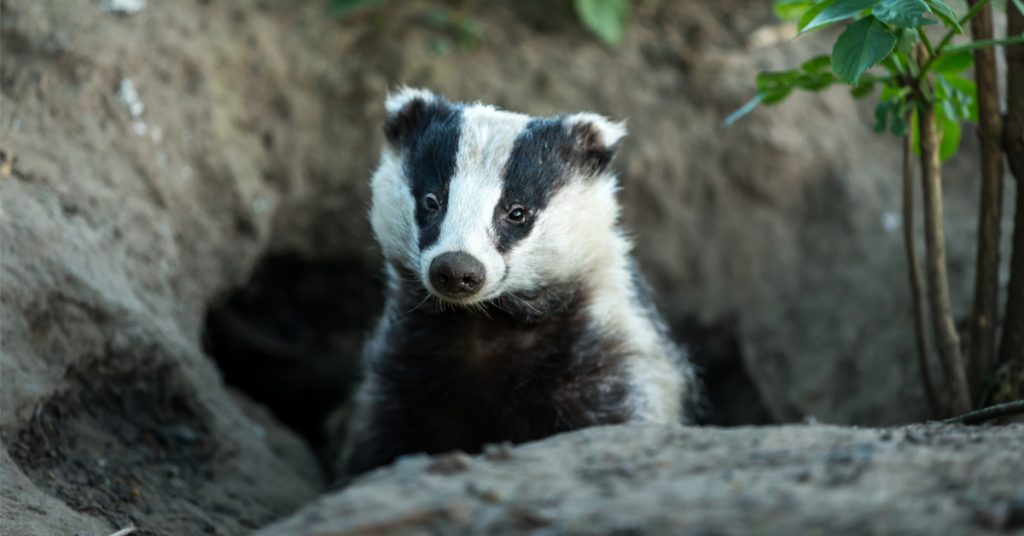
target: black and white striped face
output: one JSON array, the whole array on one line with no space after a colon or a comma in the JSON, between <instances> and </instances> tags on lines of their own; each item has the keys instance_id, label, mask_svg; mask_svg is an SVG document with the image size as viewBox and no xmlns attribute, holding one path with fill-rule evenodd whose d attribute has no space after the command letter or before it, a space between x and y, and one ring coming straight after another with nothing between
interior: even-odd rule
<instances>
[{"instance_id":1,"label":"black and white striped face","mask_svg":"<svg viewBox=\"0 0 1024 536\"><path fill-rule=\"evenodd\" d=\"M477 304L506 294L527 293L543 286L577 279L605 257L597 253L617 229L618 206L615 197L617 182L607 168L618 142L626 133L622 125L590 113L547 118L535 118L480 104L455 104L424 90L404 89L387 98L386 141L380 165L372 180L371 224L388 262L415 275L434 296L450 304Z\"/></svg>"}]
</instances>

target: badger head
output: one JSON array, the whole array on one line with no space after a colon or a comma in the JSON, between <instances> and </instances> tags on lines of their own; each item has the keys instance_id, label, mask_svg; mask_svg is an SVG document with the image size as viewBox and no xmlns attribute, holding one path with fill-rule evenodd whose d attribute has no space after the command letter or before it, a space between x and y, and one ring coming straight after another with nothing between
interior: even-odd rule
<instances>
[{"instance_id":1,"label":"badger head","mask_svg":"<svg viewBox=\"0 0 1024 536\"><path fill-rule=\"evenodd\" d=\"M421 284L429 293L445 303L461 305L481 304L503 296L525 296L554 284L572 282L596 272L618 246L618 226L617 181L607 167L626 128L590 112L556 117L531 117L480 104L452 103L426 90L401 89L386 100L385 141L380 164L372 179L371 225L389 266Z\"/></svg>"}]
</instances>

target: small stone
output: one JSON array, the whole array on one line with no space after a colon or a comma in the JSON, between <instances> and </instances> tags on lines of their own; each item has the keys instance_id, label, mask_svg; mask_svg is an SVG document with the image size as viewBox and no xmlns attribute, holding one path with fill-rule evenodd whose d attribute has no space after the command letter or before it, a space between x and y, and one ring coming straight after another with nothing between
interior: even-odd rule
<instances>
[{"instance_id":1,"label":"small stone","mask_svg":"<svg viewBox=\"0 0 1024 536\"><path fill-rule=\"evenodd\" d=\"M811 477L811 471L806 468L801 468L793 471L792 477L794 481L803 483L809 481Z\"/></svg>"},{"instance_id":2,"label":"small stone","mask_svg":"<svg viewBox=\"0 0 1024 536\"><path fill-rule=\"evenodd\" d=\"M130 15L135 14L143 10L146 6L146 0L104 0L102 7L104 12L126 15Z\"/></svg>"},{"instance_id":3,"label":"small stone","mask_svg":"<svg viewBox=\"0 0 1024 536\"><path fill-rule=\"evenodd\" d=\"M512 444L504 441L503 443L489 444L485 445L483 449L484 457L489 460L498 461L507 461L513 458Z\"/></svg>"},{"instance_id":4,"label":"small stone","mask_svg":"<svg viewBox=\"0 0 1024 536\"><path fill-rule=\"evenodd\" d=\"M470 459L462 452L457 451L435 456L425 469L427 473L448 475L466 471L471 467Z\"/></svg>"}]
</instances>

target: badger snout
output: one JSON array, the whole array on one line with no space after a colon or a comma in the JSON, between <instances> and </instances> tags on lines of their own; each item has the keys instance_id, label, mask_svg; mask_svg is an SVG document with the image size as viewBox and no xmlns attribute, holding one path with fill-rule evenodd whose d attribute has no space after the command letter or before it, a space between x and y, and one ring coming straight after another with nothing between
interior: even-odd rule
<instances>
[{"instance_id":1,"label":"badger snout","mask_svg":"<svg viewBox=\"0 0 1024 536\"><path fill-rule=\"evenodd\" d=\"M482 287L485 281L485 267L481 262L468 253L457 251L443 253L435 258L431 263L429 271L430 283L436 291L448 297L457 298L466 298L478 292Z\"/></svg>"}]
</instances>

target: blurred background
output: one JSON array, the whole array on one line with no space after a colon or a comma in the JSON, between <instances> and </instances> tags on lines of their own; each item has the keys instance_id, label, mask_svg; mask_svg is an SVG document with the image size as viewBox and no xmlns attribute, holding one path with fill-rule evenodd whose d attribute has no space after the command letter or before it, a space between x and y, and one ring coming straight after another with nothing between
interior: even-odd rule
<instances>
[{"instance_id":1,"label":"blurred background","mask_svg":"<svg viewBox=\"0 0 1024 536\"><path fill-rule=\"evenodd\" d=\"M617 154L625 225L635 239L637 257L676 336L702 368L711 403L705 422L726 425L803 421L866 425L905 423L928 417L914 355L911 307L900 232L900 142L872 130L874 97L855 102L844 87L794 96L778 106L762 107L728 127L722 121L752 97L757 72L792 67L831 48L836 29L794 39L795 26L777 19L770 2L646 0L631 1L618 38L587 29L569 0L471 1L184 0L180 1L2 0L2 101L4 370L2 426L21 430L40 409L74 405L53 393L76 393L100 407L89 418L102 430L109 415L137 411L106 400L103 390L141 382L140 400L172 400L154 422L181 417L227 442L249 418L272 430L278 418L322 450L333 440L325 421L342 421L358 348L380 305L380 258L367 224L368 179L379 155L384 96L401 84L427 87L454 100L480 101L536 115L588 110L628 121L630 136ZM949 268L956 317L966 319L972 282L978 189L976 136L968 129L960 153L944 167ZM26 453L16 461L38 481L50 466ZM55 411L55 422L78 422L74 412ZM298 448L282 439L273 452ZM244 463L267 464L263 453Z\"/></svg>"},{"instance_id":2,"label":"blurred background","mask_svg":"<svg viewBox=\"0 0 1024 536\"><path fill-rule=\"evenodd\" d=\"M571 1L509 2L336 2L298 7L271 2L233 15L241 53L257 58L233 96L256 118L243 135L262 145L261 179L277 189L265 195L274 208L269 248L250 283L211 314L206 346L233 382L299 419L321 415L280 387L281 376L295 376L296 388L339 402L345 397L336 387L350 377L350 360L379 302L378 254L365 228L366 184L379 152L382 98L399 84L428 87L454 100L481 101L536 115L590 110L628 121L631 133L616 162L623 185L624 221L636 240L636 255L676 333L702 367L712 402L706 422L728 425L817 420L848 424L893 424L927 417L917 377L909 299L900 234L899 139L872 131L874 98L857 104L842 86L824 94L797 94L782 106L760 109L727 128L722 120L752 97L756 72L792 67L829 49L837 31L795 38L795 27L778 19L768 2L699 3L644 1L628 3L619 35L590 31ZM974 137L968 132L965 149L947 172L948 228L953 286L959 312L966 317L973 264L976 193ZM286 38L251 29L267 24L286 33ZM275 333L277 341L254 341L247 333ZM330 369L315 354L345 365ZM253 355L265 356L268 366L253 366ZM299 426L312 431L321 423L316 418Z\"/></svg>"}]
</instances>

